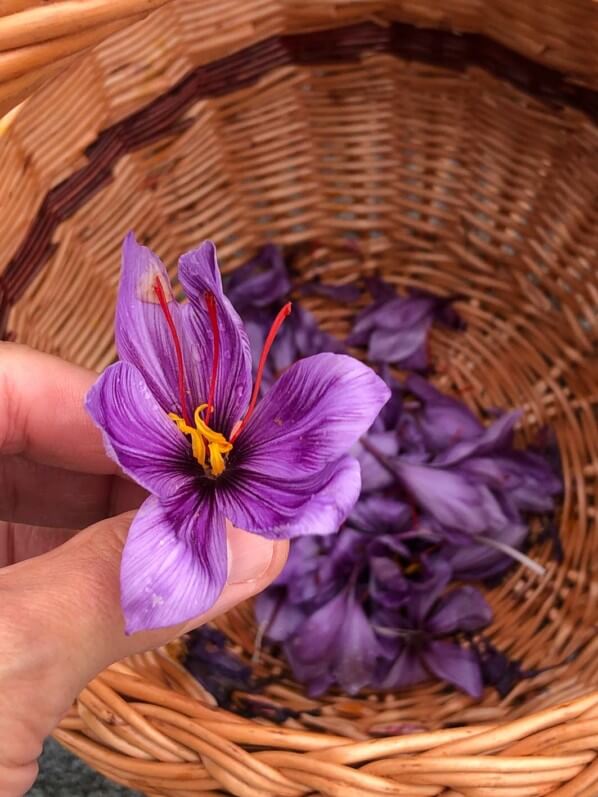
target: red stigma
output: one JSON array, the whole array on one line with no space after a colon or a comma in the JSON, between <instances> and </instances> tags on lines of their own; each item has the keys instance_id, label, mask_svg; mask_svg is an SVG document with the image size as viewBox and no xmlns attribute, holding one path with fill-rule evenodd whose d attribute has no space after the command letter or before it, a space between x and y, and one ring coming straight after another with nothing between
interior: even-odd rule
<instances>
[{"instance_id":1,"label":"red stigma","mask_svg":"<svg viewBox=\"0 0 598 797\"><path fill-rule=\"evenodd\" d=\"M208 399L205 418L205 422L208 427L214 407L214 404L218 366L220 350L220 338L218 325L216 301L213 293L206 291L206 300L210 322L211 323L213 339L213 357Z\"/></svg>"},{"instance_id":2,"label":"red stigma","mask_svg":"<svg viewBox=\"0 0 598 797\"><path fill-rule=\"evenodd\" d=\"M179 398L181 405L182 415L185 422L188 426L191 426L191 420L188 414L186 403L186 384L182 349L175 324L169 309L167 299L160 278L157 276L154 281L153 287L162 311L164 315L172 337L176 355L177 362Z\"/></svg>"},{"instance_id":3,"label":"red stigma","mask_svg":"<svg viewBox=\"0 0 598 797\"><path fill-rule=\"evenodd\" d=\"M233 443L247 423L255 408L258 398L265 365L268 355L275 339L280 329L286 318L290 315L292 307L291 302L287 302L281 309L274 320L266 338L260 358L255 381L249 407L242 420L231 436L230 442Z\"/></svg>"}]
</instances>

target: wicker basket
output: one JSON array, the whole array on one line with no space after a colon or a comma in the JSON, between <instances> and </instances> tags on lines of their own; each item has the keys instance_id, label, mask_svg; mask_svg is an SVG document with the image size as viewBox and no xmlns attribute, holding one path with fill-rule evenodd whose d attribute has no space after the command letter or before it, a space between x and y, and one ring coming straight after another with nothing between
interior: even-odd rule
<instances>
[{"instance_id":1,"label":"wicker basket","mask_svg":"<svg viewBox=\"0 0 598 797\"><path fill-rule=\"evenodd\" d=\"M434 683L386 696L306 698L281 663L262 656L256 670L280 676L261 698L265 706L293 709L285 724L247 719L219 707L164 650L149 653L113 666L88 686L56 732L56 738L107 776L151 795L267 797L404 795L410 797L595 797L598 793L598 591L593 581L598 545L597 305L598 197L598 6L588 0L562 2L335 0L177 0L86 52L0 121L0 180L7 202L0 217L1 333L93 368L103 368L114 356L112 330L120 241L131 226L174 267L176 255L206 236L216 240L224 267L231 270L268 240L288 246L318 240L320 256L303 257L300 278L349 282L359 270L382 273L399 286L421 286L466 297L459 307L468 322L467 333L432 337L433 355L443 366L440 385L483 405L523 406L528 430L548 422L557 432L567 486L560 524L565 558L557 565L548 542L537 544L532 554L548 568L542 579L519 570L488 594L497 616L490 637L505 651L538 672L501 698L490 689L480 703ZM38 55L62 36L60 54L70 57L159 2L30 4L12 0L0 22L0 45L21 48L0 54L0 101L13 105L63 63ZM250 606L242 606L219 621L232 644L250 657L255 636ZM312 297L310 305L327 329L343 335L355 309ZM338 244L348 232L359 236L360 257ZM22 77L19 93L5 87ZM99 12L84 18L81 5Z\"/></svg>"}]
</instances>

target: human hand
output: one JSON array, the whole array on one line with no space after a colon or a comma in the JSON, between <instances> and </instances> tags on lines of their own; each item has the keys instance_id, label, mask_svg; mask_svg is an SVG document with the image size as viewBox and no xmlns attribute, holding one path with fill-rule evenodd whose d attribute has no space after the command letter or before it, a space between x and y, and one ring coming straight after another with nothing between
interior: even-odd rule
<instances>
[{"instance_id":1,"label":"human hand","mask_svg":"<svg viewBox=\"0 0 598 797\"><path fill-rule=\"evenodd\" d=\"M21 797L34 782L43 741L68 710L77 693L102 669L121 658L162 644L221 613L265 588L278 574L286 560L287 542L275 542L228 527L229 575L224 591L209 613L183 626L126 636L120 606L119 583L120 556L129 525L145 494L139 487L121 476L116 465L106 456L100 434L83 408L83 398L97 375L52 357L13 344L1 343L0 352L0 620L0 797Z\"/></svg>"}]
</instances>

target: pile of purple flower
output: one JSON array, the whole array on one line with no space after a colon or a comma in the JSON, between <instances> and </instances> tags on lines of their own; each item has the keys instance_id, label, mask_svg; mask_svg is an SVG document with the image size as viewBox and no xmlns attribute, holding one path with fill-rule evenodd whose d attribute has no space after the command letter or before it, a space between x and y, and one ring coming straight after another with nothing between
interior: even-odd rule
<instances>
[{"instance_id":1,"label":"pile of purple flower","mask_svg":"<svg viewBox=\"0 0 598 797\"><path fill-rule=\"evenodd\" d=\"M422 375L429 371L428 333L434 322L459 330L463 325L450 300L415 291L402 297L384 282L368 281L372 303L356 317L347 345L363 347L391 390L392 397L352 453L360 460L362 485L360 498L338 534L294 538L287 565L275 584L258 598L255 606L261 637L282 649L296 677L316 696L335 685L352 694L364 688L393 689L408 686L435 676L478 698L481 694L489 668L476 642L479 632L492 621L492 610L475 583L498 578L517 560L541 575L543 569L526 555L531 517L553 513L562 485L560 476L544 450L515 448L513 437L521 412L504 412L486 426L461 400L441 393ZM245 322L254 351L260 351L274 317L291 292L291 279L281 251L270 245L231 278L226 292ZM343 345L320 330L312 315L295 303L293 315L271 348L270 370L264 374L265 387L297 359L325 350L342 351ZM389 364L410 373L401 383L390 375ZM335 288L319 285L318 291L334 297Z\"/></svg>"}]
</instances>

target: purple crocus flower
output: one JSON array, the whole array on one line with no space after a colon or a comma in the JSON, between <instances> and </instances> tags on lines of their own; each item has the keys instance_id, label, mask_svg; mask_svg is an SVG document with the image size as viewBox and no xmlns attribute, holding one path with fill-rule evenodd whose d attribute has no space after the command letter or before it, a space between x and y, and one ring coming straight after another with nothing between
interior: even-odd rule
<instances>
[{"instance_id":1,"label":"purple crocus flower","mask_svg":"<svg viewBox=\"0 0 598 797\"><path fill-rule=\"evenodd\" d=\"M305 359L291 366L258 404L262 368L274 336L290 310L289 304L279 313L266 340L253 390L249 341L239 317L223 293L214 244L208 242L179 260L179 278L189 300L183 306L174 301L166 270L158 257L129 234L124 241L121 278L116 321L116 342L121 361L107 368L87 396L87 408L104 435L108 451L122 469L150 493L130 527L121 565L121 593L127 633L184 622L206 611L219 596L227 577L226 519L243 529L274 539L335 532L359 497L360 482L359 464L345 453L372 422L389 395L389 389L368 367L347 356L327 353Z\"/></svg>"},{"instance_id":2,"label":"purple crocus flower","mask_svg":"<svg viewBox=\"0 0 598 797\"><path fill-rule=\"evenodd\" d=\"M492 611L479 591L469 586L459 587L443 595L452 575L451 567L443 561L427 562L422 579L417 583L412 583L409 599L403 602L399 610L393 611L383 607L374 612L375 627L379 640L384 645L388 662L382 686L391 689L405 687L426 679L432 675L450 683L474 697L479 698L482 692L482 681L479 658L475 650L445 638L459 632L473 632L485 626L492 621Z\"/></svg>"}]
</instances>

